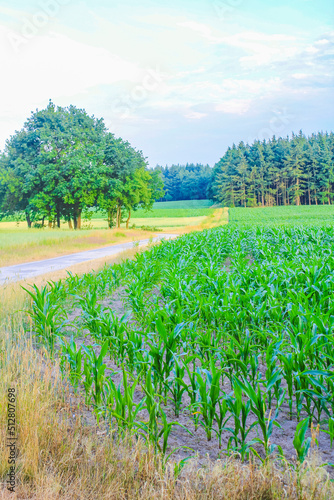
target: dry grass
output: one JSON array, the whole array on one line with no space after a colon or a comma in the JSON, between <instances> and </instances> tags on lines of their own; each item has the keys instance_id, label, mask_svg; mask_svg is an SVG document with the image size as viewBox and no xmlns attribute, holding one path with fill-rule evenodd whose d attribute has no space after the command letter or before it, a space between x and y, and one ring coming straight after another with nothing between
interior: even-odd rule
<instances>
[{"instance_id":1,"label":"dry grass","mask_svg":"<svg viewBox=\"0 0 334 500\"><path fill-rule=\"evenodd\" d=\"M190 225L182 228L178 227L169 227L170 231L177 234L184 234L189 233L195 231L201 231L204 229L208 229L219 226L224 225L228 223L228 210L230 209L226 208L220 208L215 210L214 213L204 218L199 224L195 225Z\"/></svg>"},{"instance_id":2,"label":"dry grass","mask_svg":"<svg viewBox=\"0 0 334 500\"><path fill-rule=\"evenodd\" d=\"M150 238L155 234L150 231L136 230L128 230L121 228L122 229L78 231L40 229L5 230L0 229L0 267L13 265L21 263L41 260L106 246Z\"/></svg>"},{"instance_id":3,"label":"dry grass","mask_svg":"<svg viewBox=\"0 0 334 500\"><path fill-rule=\"evenodd\" d=\"M41 260L120 243L136 241L154 236L154 232L137 229L128 229L123 228L110 230L101 230L95 229L84 231L71 231L67 229L27 229L24 222L18 226L14 223L2 223L0 225L0 267ZM182 234L201 230L228 223L227 209L220 208L207 217L165 218L162 225L160 219L142 219L143 224L155 226L161 228L162 232ZM135 223L139 225L137 218Z\"/></svg>"},{"instance_id":4,"label":"dry grass","mask_svg":"<svg viewBox=\"0 0 334 500\"><path fill-rule=\"evenodd\" d=\"M49 360L41 350L36 350L30 333L31 325L25 313L21 311L25 306L25 295L18 283L0 289L0 476L4 484L8 470L6 442L6 398L8 386L17 388L18 452L16 493L12 494L3 486L0 490L0 499L65 500L93 499L120 500L126 499L197 500L221 499L260 500L282 499L301 500L316 499L322 500L334 498L334 488L324 468L319 468L316 455L300 470L301 488L298 489L296 472L286 467L272 463L260 467L253 464L242 465L236 458L199 466L195 459L188 462L178 478L175 477L173 463L164 467L161 458L154 456L152 449L147 449L141 441L135 442L129 438L118 441L112 433L108 435L104 427L89 427L83 424L81 418L83 403L73 395L70 388L60 377L57 364ZM40 286L48 279L57 279L63 276L63 271L35 280ZM77 270L85 271L91 263L77 265ZM123 259L123 255L109 260L114 262ZM134 249L127 253L128 258L135 253ZM93 262L97 271L100 264Z\"/></svg>"}]
</instances>

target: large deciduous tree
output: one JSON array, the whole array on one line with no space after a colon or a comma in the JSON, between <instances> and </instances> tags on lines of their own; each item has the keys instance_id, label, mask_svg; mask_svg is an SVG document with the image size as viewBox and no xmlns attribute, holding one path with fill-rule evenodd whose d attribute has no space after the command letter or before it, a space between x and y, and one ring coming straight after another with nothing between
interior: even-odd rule
<instances>
[{"instance_id":1,"label":"large deciduous tree","mask_svg":"<svg viewBox=\"0 0 334 500\"><path fill-rule=\"evenodd\" d=\"M65 108L57 107L50 101L46 109L34 112L24 125L21 131L17 132L7 141L5 149L0 158L0 196L1 210L6 212L25 211L28 227L36 217L46 218L50 224L60 226L61 218L65 218L73 228L81 228L81 216L83 209L97 204L107 211L109 227L121 225L122 210L127 212L127 227L130 219L131 211L141 206L147 208L151 206L155 198L162 195L160 175L148 171L146 161L141 151L136 150L127 142L107 132L103 121L89 116L85 111L72 106Z\"/></svg>"},{"instance_id":2,"label":"large deciduous tree","mask_svg":"<svg viewBox=\"0 0 334 500\"><path fill-rule=\"evenodd\" d=\"M126 211L127 215L126 224L128 228L131 215L131 211L141 207L148 209L151 207L155 199L163 195L162 186L162 182L159 174L148 170L146 161L141 151L138 151L131 147L129 143L108 133L106 139L103 164L104 188L100 193L98 200L98 205L107 212L108 222L109 227L120 227L122 220L122 211Z\"/></svg>"}]
</instances>

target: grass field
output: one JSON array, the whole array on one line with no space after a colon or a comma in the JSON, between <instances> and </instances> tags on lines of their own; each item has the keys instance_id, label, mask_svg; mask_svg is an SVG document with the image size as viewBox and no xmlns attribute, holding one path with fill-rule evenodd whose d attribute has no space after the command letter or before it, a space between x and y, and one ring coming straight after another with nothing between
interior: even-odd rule
<instances>
[{"instance_id":1,"label":"grass field","mask_svg":"<svg viewBox=\"0 0 334 500\"><path fill-rule=\"evenodd\" d=\"M0 267L13 265L19 263L41 260L91 249L129 241L137 241L140 239L151 238L152 232L137 230L127 230L123 228L119 230L91 230L74 232L67 229L61 230L16 228L8 229L1 229L0 223Z\"/></svg>"},{"instance_id":2,"label":"grass field","mask_svg":"<svg viewBox=\"0 0 334 500\"><path fill-rule=\"evenodd\" d=\"M124 222L120 229L107 230L107 220L94 218L80 231L69 230L67 223L62 223L61 229L28 229L25 222L0 222L0 267L26 262L44 259L127 241L135 241L153 236L151 230L162 232L174 232L179 233L204 227L215 219L214 213L218 210L206 208L211 202L200 200L192 201L158 203L154 205L162 208L154 209L154 213L146 213L139 211L143 218L134 218L130 223L136 227L129 230L125 228Z\"/></svg>"},{"instance_id":3,"label":"grass field","mask_svg":"<svg viewBox=\"0 0 334 500\"><path fill-rule=\"evenodd\" d=\"M182 201L166 202L155 202L152 209L148 211L141 209L132 212L131 219L156 218L167 218L192 217L207 216L211 214L216 206L211 200L183 200ZM92 210L93 212L93 219L104 219L106 215L101 212Z\"/></svg>"},{"instance_id":4,"label":"grass field","mask_svg":"<svg viewBox=\"0 0 334 500\"><path fill-rule=\"evenodd\" d=\"M289 224L290 225L321 225L325 224L334 225L334 205L314 205L312 206L291 206L256 208L232 208L229 212L229 220L231 223L246 224L267 224L276 226Z\"/></svg>"}]
</instances>

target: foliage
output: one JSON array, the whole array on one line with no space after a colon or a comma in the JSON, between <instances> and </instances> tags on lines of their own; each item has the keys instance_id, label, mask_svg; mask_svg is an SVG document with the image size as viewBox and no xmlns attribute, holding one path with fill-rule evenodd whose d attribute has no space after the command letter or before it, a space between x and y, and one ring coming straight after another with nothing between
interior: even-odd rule
<instances>
[{"instance_id":1,"label":"foliage","mask_svg":"<svg viewBox=\"0 0 334 500\"><path fill-rule=\"evenodd\" d=\"M59 226L62 217L72 226L72 220L75 229L81 227L82 212L98 203L99 207L107 212L110 227L120 225L123 209L127 212L129 222L131 211L141 206L149 208L155 199L163 194L161 177L158 172L149 173L146 162L141 151L137 151L128 143L108 132L102 119L91 118L85 111L72 106L65 108L57 107L50 101L46 109L33 113L21 130L15 133L6 143L5 149L0 158L0 213L10 215L18 211L24 211L29 228L35 220L47 220L50 226Z\"/></svg>"},{"instance_id":2,"label":"foliage","mask_svg":"<svg viewBox=\"0 0 334 500\"><path fill-rule=\"evenodd\" d=\"M158 165L155 169L156 172L161 174L165 190L165 193L163 197L156 197L162 201L193 200L205 200L208 196L208 187L211 180L212 170L209 165L196 164L188 164L184 165L174 165L162 167Z\"/></svg>"},{"instance_id":3,"label":"foliage","mask_svg":"<svg viewBox=\"0 0 334 500\"><path fill-rule=\"evenodd\" d=\"M267 141L256 141L250 145L242 142L237 146L233 144L215 166L212 173L212 179L208 192L212 198L230 207L238 206L251 207L260 206L291 205L332 204L334 199L334 133L321 133L313 134L308 138L300 131L298 135L292 134L291 138L273 138Z\"/></svg>"}]
</instances>

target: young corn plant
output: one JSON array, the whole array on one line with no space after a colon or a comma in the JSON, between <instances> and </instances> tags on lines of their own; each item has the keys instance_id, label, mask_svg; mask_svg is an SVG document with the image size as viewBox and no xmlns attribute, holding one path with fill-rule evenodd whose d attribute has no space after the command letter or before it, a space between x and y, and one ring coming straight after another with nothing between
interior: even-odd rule
<instances>
[{"instance_id":1,"label":"young corn plant","mask_svg":"<svg viewBox=\"0 0 334 500\"><path fill-rule=\"evenodd\" d=\"M97 340L100 338L100 317L103 311L102 305L98 303L97 285L95 284L91 289L87 290L84 296L76 296L77 303L81 306L83 319L83 323L84 327L88 328L92 336Z\"/></svg>"},{"instance_id":2,"label":"young corn plant","mask_svg":"<svg viewBox=\"0 0 334 500\"><path fill-rule=\"evenodd\" d=\"M334 434L334 418L332 417L330 417L328 421L328 430L322 429L322 432L324 432L330 436L330 443L331 449L333 448Z\"/></svg>"},{"instance_id":3,"label":"young corn plant","mask_svg":"<svg viewBox=\"0 0 334 500\"><path fill-rule=\"evenodd\" d=\"M163 392L165 405L167 404L168 384L167 382L173 368L174 362L174 355L178 350L180 339L180 328L175 328L168 330L159 317L156 321L156 325L157 333L149 336L149 339L147 343L150 349L149 353L152 358L152 365L155 376L155 382L159 384L159 393Z\"/></svg>"},{"instance_id":4,"label":"young corn plant","mask_svg":"<svg viewBox=\"0 0 334 500\"><path fill-rule=\"evenodd\" d=\"M127 299L133 311L136 318L140 321L144 318L145 314L146 304L146 299L145 294L147 290L147 286L145 284L140 278L136 278L132 275L129 281L125 290L127 295Z\"/></svg>"},{"instance_id":5,"label":"young corn plant","mask_svg":"<svg viewBox=\"0 0 334 500\"><path fill-rule=\"evenodd\" d=\"M238 383L234 380L233 389L233 393L226 397L226 408L231 412L230 418L232 417L234 421L234 428L225 429L232 433L228 441L227 449L237 453L240 453L242 462L248 457L250 448L256 441L251 441L247 442L247 437L249 433L257 424L256 421L247 428L247 419L251 410L251 401L249 398L246 403L243 401L242 394L242 389Z\"/></svg>"},{"instance_id":6,"label":"young corn plant","mask_svg":"<svg viewBox=\"0 0 334 500\"><path fill-rule=\"evenodd\" d=\"M165 412L162 410L159 398L152 384L152 379L150 374L148 373L145 381L145 385L142 385L145 395L145 404L144 406L148 413L148 421L141 421L136 424L140 434L154 445L155 453L159 452L163 454L165 458L165 461L177 450L181 448L188 448L182 446L175 448L166 456L169 436L174 426L178 426L182 428L191 435L192 433L184 426L178 422L168 422Z\"/></svg>"},{"instance_id":7,"label":"young corn plant","mask_svg":"<svg viewBox=\"0 0 334 500\"><path fill-rule=\"evenodd\" d=\"M195 431L197 431L199 423L199 416L200 412L196 410L196 406L199 400L199 388L197 380L197 376L195 360L197 359L197 355L190 355L184 362L185 368L187 372L189 378L190 384L188 385L184 380L180 379L178 381L181 386L183 386L188 395L190 399L189 409L190 409L194 423ZM191 363L193 363L192 370L191 367Z\"/></svg>"},{"instance_id":8,"label":"young corn plant","mask_svg":"<svg viewBox=\"0 0 334 500\"><path fill-rule=\"evenodd\" d=\"M93 348L92 347L88 348L85 346L83 346L87 356L87 360L90 366L91 371L93 380L92 395L94 402L94 410L96 414L98 421L99 419L99 414L102 403L104 385L105 377L106 364L102 362L108 351L108 341L106 341L102 347L99 355L97 356Z\"/></svg>"},{"instance_id":9,"label":"young corn plant","mask_svg":"<svg viewBox=\"0 0 334 500\"><path fill-rule=\"evenodd\" d=\"M329 418L330 416L329 405L333 395L328 393L324 385L323 379L332 373L328 372L325 372L321 370L308 370L299 375L307 380L307 385L309 388L300 390L303 394L305 403L303 405L305 412L310 416L310 421L314 420L320 424L321 420L321 414L324 412ZM316 378L314 377L320 377L320 381ZM311 406L313 401L313 407Z\"/></svg>"},{"instance_id":10,"label":"young corn plant","mask_svg":"<svg viewBox=\"0 0 334 500\"><path fill-rule=\"evenodd\" d=\"M51 357L54 355L55 345L56 339L60 337L62 329L66 322L66 313L60 309L60 304L55 304L53 295L46 286L42 287L41 290L35 285L32 286L34 292L23 287L22 288L28 293L32 300L32 309L27 311L34 323L34 332L40 343L46 347Z\"/></svg>"},{"instance_id":11,"label":"young corn plant","mask_svg":"<svg viewBox=\"0 0 334 500\"><path fill-rule=\"evenodd\" d=\"M276 363L278 352L281 345L283 341L279 342L272 341L267 348L265 354L265 360L266 368L265 375L267 382L271 379L275 372L280 370ZM277 401L279 398L280 378L279 378L274 386L274 390ZM273 391L270 389L268 392L268 401L269 409L271 409L272 403Z\"/></svg>"},{"instance_id":12,"label":"young corn plant","mask_svg":"<svg viewBox=\"0 0 334 500\"><path fill-rule=\"evenodd\" d=\"M205 429L208 441L210 441L212 437L213 424L214 422L216 411L216 407L221 397L220 394L220 386L221 370L216 368L214 359L211 357L210 364L210 371L203 369L197 368L196 375L197 388L199 397L198 401L194 405L202 418L201 424Z\"/></svg>"},{"instance_id":13,"label":"young corn plant","mask_svg":"<svg viewBox=\"0 0 334 500\"><path fill-rule=\"evenodd\" d=\"M180 360L181 356L176 356L175 354L174 359L174 366L172 375L169 377L168 382L169 393L171 394L174 404L174 410L175 416L179 416L182 403L182 399L183 395L186 390L186 388L183 382L186 367L185 366L186 360L182 361Z\"/></svg>"},{"instance_id":14,"label":"young corn plant","mask_svg":"<svg viewBox=\"0 0 334 500\"><path fill-rule=\"evenodd\" d=\"M95 334L94 337L98 342L103 343L108 341L109 345L109 354L111 359L118 363L119 362L123 363L126 355L126 349L128 333L127 328L129 318L131 314L129 312L125 314L120 318L110 310L109 311L105 310L96 320L98 335Z\"/></svg>"},{"instance_id":15,"label":"young corn plant","mask_svg":"<svg viewBox=\"0 0 334 500\"><path fill-rule=\"evenodd\" d=\"M280 407L284 401L285 391L282 393L281 398L277 403L276 409L273 417L271 409L268 417L266 417L268 393L281 375L280 372L275 372L271 379L266 384L263 391L261 390L259 382L256 391L247 380L242 381L236 377L235 380L245 394L250 400L251 410L257 418L256 423L259 425L262 432L262 439L256 437L256 442L260 442L264 448L265 456L267 459L274 450L276 446L270 443L271 436L273 431L273 426L281 427L277 421ZM251 450L256 453L254 449Z\"/></svg>"},{"instance_id":16,"label":"young corn plant","mask_svg":"<svg viewBox=\"0 0 334 500\"><path fill-rule=\"evenodd\" d=\"M293 442L297 457L297 486L299 498L302 498L301 493L302 488L301 485L301 472L300 474L301 465L304 461L309 451L311 443L311 437L306 438L306 433L309 426L310 419L307 418L298 423L296 430Z\"/></svg>"},{"instance_id":17,"label":"young corn plant","mask_svg":"<svg viewBox=\"0 0 334 500\"><path fill-rule=\"evenodd\" d=\"M61 367L64 374L69 367L69 377L72 384L76 392L79 383L82 377L83 363L83 355L82 346L78 348L72 336L70 343L63 339L60 340L62 356L61 357Z\"/></svg>"},{"instance_id":18,"label":"young corn plant","mask_svg":"<svg viewBox=\"0 0 334 500\"><path fill-rule=\"evenodd\" d=\"M222 439L223 431L228 429L226 426L231 417L231 415L227 415L228 413L229 408L228 407L226 394L222 394L224 395L218 401L218 409L216 409L215 414L215 419L217 423L218 428L219 429L215 430L218 438L219 448L220 450L222 446Z\"/></svg>"},{"instance_id":19,"label":"young corn plant","mask_svg":"<svg viewBox=\"0 0 334 500\"><path fill-rule=\"evenodd\" d=\"M145 399L143 397L138 404L134 403L134 396L136 388L139 382L139 378L136 379L126 372L124 365L122 366L122 381L117 388L111 377L108 377L105 383L103 392L104 406L103 410L105 417L111 420L113 417L117 422L118 428L124 436L125 431L133 432L133 431L137 424L136 420L138 413L143 409ZM128 378L132 378L133 382L131 386L129 385ZM123 394L121 389L123 386Z\"/></svg>"},{"instance_id":20,"label":"young corn plant","mask_svg":"<svg viewBox=\"0 0 334 500\"><path fill-rule=\"evenodd\" d=\"M293 413L293 399L294 391L293 384L295 372L294 371L294 365L293 360L292 353L281 353L277 354L279 359L283 365L282 369L284 378L287 384L288 390L289 417L292 421Z\"/></svg>"},{"instance_id":21,"label":"young corn plant","mask_svg":"<svg viewBox=\"0 0 334 500\"><path fill-rule=\"evenodd\" d=\"M295 433L293 444L297 455L297 459L300 464L304 462L310 448L311 442L311 437L306 438L305 436L309 426L310 420L308 416L307 418L298 423Z\"/></svg>"},{"instance_id":22,"label":"young corn plant","mask_svg":"<svg viewBox=\"0 0 334 500\"><path fill-rule=\"evenodd\" d=\"M85 356L84 358L83 371L83 381L82 381L85 391L85 403L88 408L91 403L92 395L92 391L93 381L94 381L91 368L90 357Z\"/></svg>"},{"instance_id":23,"label":"young corn plant","mask_svg":"<svg viewBox=\"0 0 334 500\"><path fill-rule=\"evenodd\" d=\"M165 355L165 350L161 340L157 344L155 340L152 341L148 340L147 344L149 348L149 354L151 362L151 366L153 374L154 384L157 388L158 393L161 394L165 388L165 384L167 379L169 375L169 370L167 374L165 372Z\"/></svg>"},{"instance_id":24,"label":"young corn plant","mask_svg":"<svg viewBox=\"0 0 334 500\"><path fill-rule=\"evenodd\" d=\"M132 373L134 371L136 366L138 366L138 354L144 350L144 336L142 332L137 332L133 330L127 330L127 341L125 345L126 359L127 364L129 368Z\"/></svg>"}]
</instances>

